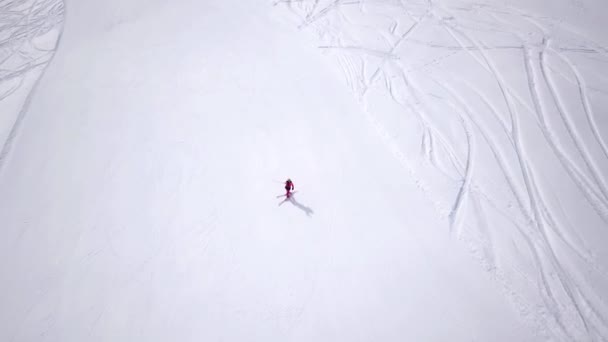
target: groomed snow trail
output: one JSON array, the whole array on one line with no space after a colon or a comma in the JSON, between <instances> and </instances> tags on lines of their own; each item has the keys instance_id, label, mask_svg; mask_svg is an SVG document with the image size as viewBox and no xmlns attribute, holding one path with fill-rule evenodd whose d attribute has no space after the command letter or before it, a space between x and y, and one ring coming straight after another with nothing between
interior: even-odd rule
<instances>
[{"instance_id":1,"label":"groomed snow trail","mask_svg":"<svg viewBox=\"0 0 608 342\"><path fill-rule=\"evenodd\" d=\"M608 180L608 71L608 43L593 39L605 39L605 23L608 5L598 1L555 2L539 1L505 4L499 1L358 1L336 0L295 1L276 1L275 6L291 11L300 30L314 33L320 50L333 57L381 138L404 168L404 175L412 176L455 236L468 245L522 315L542 336L559 341L608 341Z\"/></svg>"}]
</instances>

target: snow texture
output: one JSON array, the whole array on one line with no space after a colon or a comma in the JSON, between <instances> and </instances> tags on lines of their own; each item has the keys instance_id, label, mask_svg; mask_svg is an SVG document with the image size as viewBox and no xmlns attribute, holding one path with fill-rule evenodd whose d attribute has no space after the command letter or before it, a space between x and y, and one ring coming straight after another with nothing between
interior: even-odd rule
<instances>
[{"instance_id":1,"label":"snow texture","mask_svg":"<svg viewBox=\"0 0 608 342\"><path fill-rule=\"evenodd\" d=\"M274 2L167 0L25 0L0 2L0 259L0 341L608 341L608 48L606 26L608 3L597 0L279 0ZM280 197L286 177L293 179L297 192L290 198Z\"/></svg>"}]
</instances>

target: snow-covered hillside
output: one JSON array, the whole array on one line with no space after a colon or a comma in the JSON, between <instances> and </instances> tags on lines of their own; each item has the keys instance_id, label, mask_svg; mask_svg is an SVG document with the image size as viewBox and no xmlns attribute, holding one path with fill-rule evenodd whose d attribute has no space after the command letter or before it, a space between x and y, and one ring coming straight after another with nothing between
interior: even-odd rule
<instances>
[{"instance_id":1,"label":"snow-covered hillside","mask_svg":"<svg viewBox=\"0 0 608 342\"><path fill-rule=\"evenodd\" d=\"M447 1L373 1L367 2L313 1L284 3L297 15L299 27L318 34L318 46L333 56L366 112L369 121L427 198L434 202L438 215L445 218L450 233L465 242L524 316L553 338L574 341L608 339L607 313L608 271L608 173L607 56L605 23L608 4L599 1L559 2L538 1L513 4L495 2Z\"/></svg>"},{"instance_id":2,"label":"snow-covered hillside","mask_svg":"<svg viewBox=\"0 0 608 342\"><path fill-rule=\"evenodd\" d=\"M0 165L4 156L10 148L10 141L11 132L16 133L24 114L21 108L25 108L34 85L54 54L59 36L61 23L63 18L63 4L62 0L46 1L21 0L23 1L0 1L0 146L4 148L0 157Z\"/></svg>"},{"instance_id":3,"label":"snow-covered hillside","mask_svg":"<svg viewBox=\"0 0 608 342\"><path fill-rule=\"evenodd\" d=\"M317 0L264 2L228 0L105 0L25 0L0 2L2 146L0 168L0 341L608 341L608 44L605 33L608 5L600 1L497 1ZM280 197L286 177L293 178L297 192L290 201Z\"/></svg>"}]
</instances>

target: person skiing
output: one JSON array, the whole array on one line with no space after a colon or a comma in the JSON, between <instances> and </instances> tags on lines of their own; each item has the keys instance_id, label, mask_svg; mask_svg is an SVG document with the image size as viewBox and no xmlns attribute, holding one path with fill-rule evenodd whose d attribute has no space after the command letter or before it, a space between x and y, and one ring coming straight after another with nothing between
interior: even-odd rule
<instances>
[{"instance_id":1,"label":"person skiing","mask_svg":"<svg viewBox=\"0 0 608 342\"><path fill-rule=\"evenodd\" d=\"M287 179L286 183L285 181L286 198L290 198L291 194L291 190L292 192L294 189L294 185L291 179Z\"/></svg>"}]
</instances>

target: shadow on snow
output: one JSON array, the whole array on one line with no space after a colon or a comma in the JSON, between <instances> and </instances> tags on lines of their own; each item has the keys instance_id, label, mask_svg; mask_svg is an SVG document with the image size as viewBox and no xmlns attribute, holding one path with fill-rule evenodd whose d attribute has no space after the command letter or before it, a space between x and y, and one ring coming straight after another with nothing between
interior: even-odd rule
<instances>
[{"instance_id":1,"label":"shadow on snow","mask_svg":"<svg viewBox=\"0 0 608 342\"><path fill-rule=\"evenodd\" d=\"M313 209L302 204L296 201L295 196L293 195L289 198L287 198L279 203L278 205L280 206L286 202L289 202L296 207L301 210L308 216L310 217L314 213Z\"/></svg>"}]
</instances>

